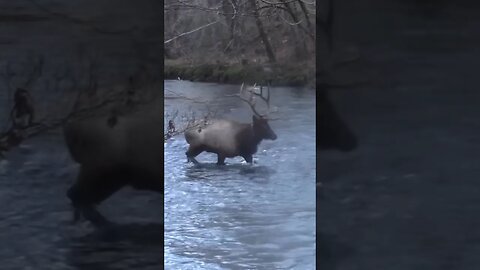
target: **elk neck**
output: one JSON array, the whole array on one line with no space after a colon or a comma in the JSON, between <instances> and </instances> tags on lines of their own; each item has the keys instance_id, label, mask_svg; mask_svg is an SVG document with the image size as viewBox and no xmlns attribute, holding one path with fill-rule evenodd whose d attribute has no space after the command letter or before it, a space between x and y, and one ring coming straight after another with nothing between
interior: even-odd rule
<instances>
[{"instance_id":1,"label":"elk neck","mask_svg":"<svg viewBox=\"0 0 480 270\"><path fill-rule=\"evenodd\" d=\"M256 152L257 151L257 147L261 140L262 140L260 136L255 133L253 126L253 124L252 124L244 126L241 130L236 136L236 140L238 144L238 151L243 154L252 154Z\"/></svg>"}]
</instances>

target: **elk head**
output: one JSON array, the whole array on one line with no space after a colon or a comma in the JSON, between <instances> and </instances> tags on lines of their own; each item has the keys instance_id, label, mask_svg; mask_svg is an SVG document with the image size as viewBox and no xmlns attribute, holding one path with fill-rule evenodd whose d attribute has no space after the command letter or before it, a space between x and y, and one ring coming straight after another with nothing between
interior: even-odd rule
<instances>
[{"instance_id":1,"label":"elk head","mask_svg":"<svg viewBox=\"0 0 480 270\"><path fill-rule=\"evenodd\" d=\"M252 127L258 138L265 139L275 140L277 136L271 128L268 122L270 120L277 120L272 118L268 116L271 112L270 107L270 85L268 85L266 89L262 86L258 87L255 83L253 87L244 87L244 83L242 83L239 94L235 95L247 104L251 109L253 113L252 120ZM260 113L256 106L257 97L267 105L267 112L263 113L264 114ZM264 89L267 94L264 95Z\"/></svg>"}]
</instances>

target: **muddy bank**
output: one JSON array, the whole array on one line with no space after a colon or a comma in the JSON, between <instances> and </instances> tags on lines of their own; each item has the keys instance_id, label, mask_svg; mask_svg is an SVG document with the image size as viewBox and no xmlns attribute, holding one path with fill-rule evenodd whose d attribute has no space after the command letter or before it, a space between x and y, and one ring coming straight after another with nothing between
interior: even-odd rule
<instances>
[{"instance_id":1,"label":"muddy bank","mask_svg":"<svg viewBox=\"0 0 480 270\"><path fill-rule=\"evenodd\" d=\"M164 68L164 75L166 80L176 79L188 80L202 82L211 82L233 84L239 84L243 82L248 83L261 83L268 79L272 79L272 85L281 86L313 86L315 82L315 68L311 68L304 65L280 65L272 66L249 64L224 64L220 63L212 64L200 64L196 65L172 63L166 62Z\"/></svg>"}]
</instances>

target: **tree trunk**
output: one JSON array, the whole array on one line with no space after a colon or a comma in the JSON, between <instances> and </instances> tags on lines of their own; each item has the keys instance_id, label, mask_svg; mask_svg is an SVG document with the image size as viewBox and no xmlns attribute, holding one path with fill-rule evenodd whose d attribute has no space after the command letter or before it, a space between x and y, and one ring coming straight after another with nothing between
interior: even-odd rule
<instances>
[{"instance_id":1,"label":"tree trunk","mask_svg":"<svg viewBox=\"0 0 480 270\"><path fill-rule=\"evenodd\" d=\"M312 33L312 27L309 17L308 12L303 1L302 3L302 0L298 0L298 2L304 14L304 16L306 20L307 26L310 32L311 31Z\"/></svg>"},{"instance_id":2,"label":"tree trunk","mask_svg":"<svg viewBox=\"0 0 480 270\"><path fill-rule=\"evenodd\" d=\"M255 20L260 36L265 46L266 52L269 59L269 62L274 63L276 62L276 58L269 41L266 33L265 32L263 24L260 18L257 5L256 0L249 0L250 3L252 7Z\"/></svg>"},{"instance_id":3,"label":"tree trunk","mask_svg":"<svg viewBox=\"0 0 480 270\"><path fill-rule=\"evenodd\" d=\"M237 24L238 18L236 13L238 13L238 6L236 0L223 0L222 3L222 9L224 13L226 24L228 25L229 29L229 39L227 44L225 48L224 47L224 52L228 53L235 49L237 42L238 38L237 37Z\"/></svg>"},{"instance_id":4,"label":"tree trunk","mask_svg":"<svg viewBox=\"0 0 480 270\"><path fill-rule=\"evenodd\" d=\"M287 12L292 18L294 22L294 23L298 23L300 21L296 15L295 11L294 11L286 0L282 0L283 3ZM309 14L305 13L305 15L307 19L307 24L309 28L310 29L306 29L300 24L299 23L297 27L298 27L305 32L306 35L311 38L314 43L315 41L315 37L313 32L312 32L310 26L311 28L310 22L308 19L308 15ZM303 2L299 1L303 4ZM306 13L306 9L304 10ZM296 7L295 4L294 7Z\"/></svg>"}]
</instances>

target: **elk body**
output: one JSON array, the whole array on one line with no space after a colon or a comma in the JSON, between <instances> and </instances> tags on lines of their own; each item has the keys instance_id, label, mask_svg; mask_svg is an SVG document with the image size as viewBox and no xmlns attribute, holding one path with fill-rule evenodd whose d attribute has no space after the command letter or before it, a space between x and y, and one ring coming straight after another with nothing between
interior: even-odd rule
<instances>
[{"instance_id":1,"label":"elk body","mask_svg":"<svg viewBox=\"0 0 480 270\"><path fill-rule=\"evenodd\" d=\"M107 125L108 119L104 117L69 122L64 128L64 136L67 147L73 160L81 165L76 181L67 193L75 210L75 221L82 215L95 225L100 226L108 222L94 207L125 186L129 186L139 190L149 190L163 193L163 167L162 163L163 157L162 145L163 125L159 120L129 116L117 118L114 125Z\"/></svg>"},{"instance_id":2,"label":"elk body","mask_svg":"<svg viewBox=\"0 0 480 270\"><path fill-rule=\"evenodd\" d=\"M226 120L217 120L204 128L190 129L185 132L185 138L188 144L190 145L186 153L188 160L198 164L195 157L204 151L217 154L217 164L223 165L226 158L230 158L240 156L244 158L247 163L252 163L252 155L257 152L258 144L264 139L276 140L277 136L270 127L267 120L254 114L252 120L252 124L247 124Z\"/></svg>"},{"instance_id":3,"label":"elk body","mask_svg":"<svg viewBox=\"0 0 480 270\"><path fill-rule=\"evenodd\" d=\"M276 140L277 136L269 125L267 116L259 113L255 107L255 98L258 97L266 103L269 108L270 92L270 86L266 91L266 97L263 93L263 87L255 88L256 84L251 88L244 88L243 83L238 94L233 96L239 98L248 104L252 110L253 114L251 124L241 123L235 121L225 120L217 120L203 128L195 128L190 129L185 132L185 138L189 146L186 155L188 160L197 163L196 156L205 151L217 154L217 165L224 165L225 159L240 156L244 158L246 162L252 163L253 159L252 155L257 152L258 145L263 139ZM260 90L259 94L255 90Z\"/></svg>"}]
</instances>

